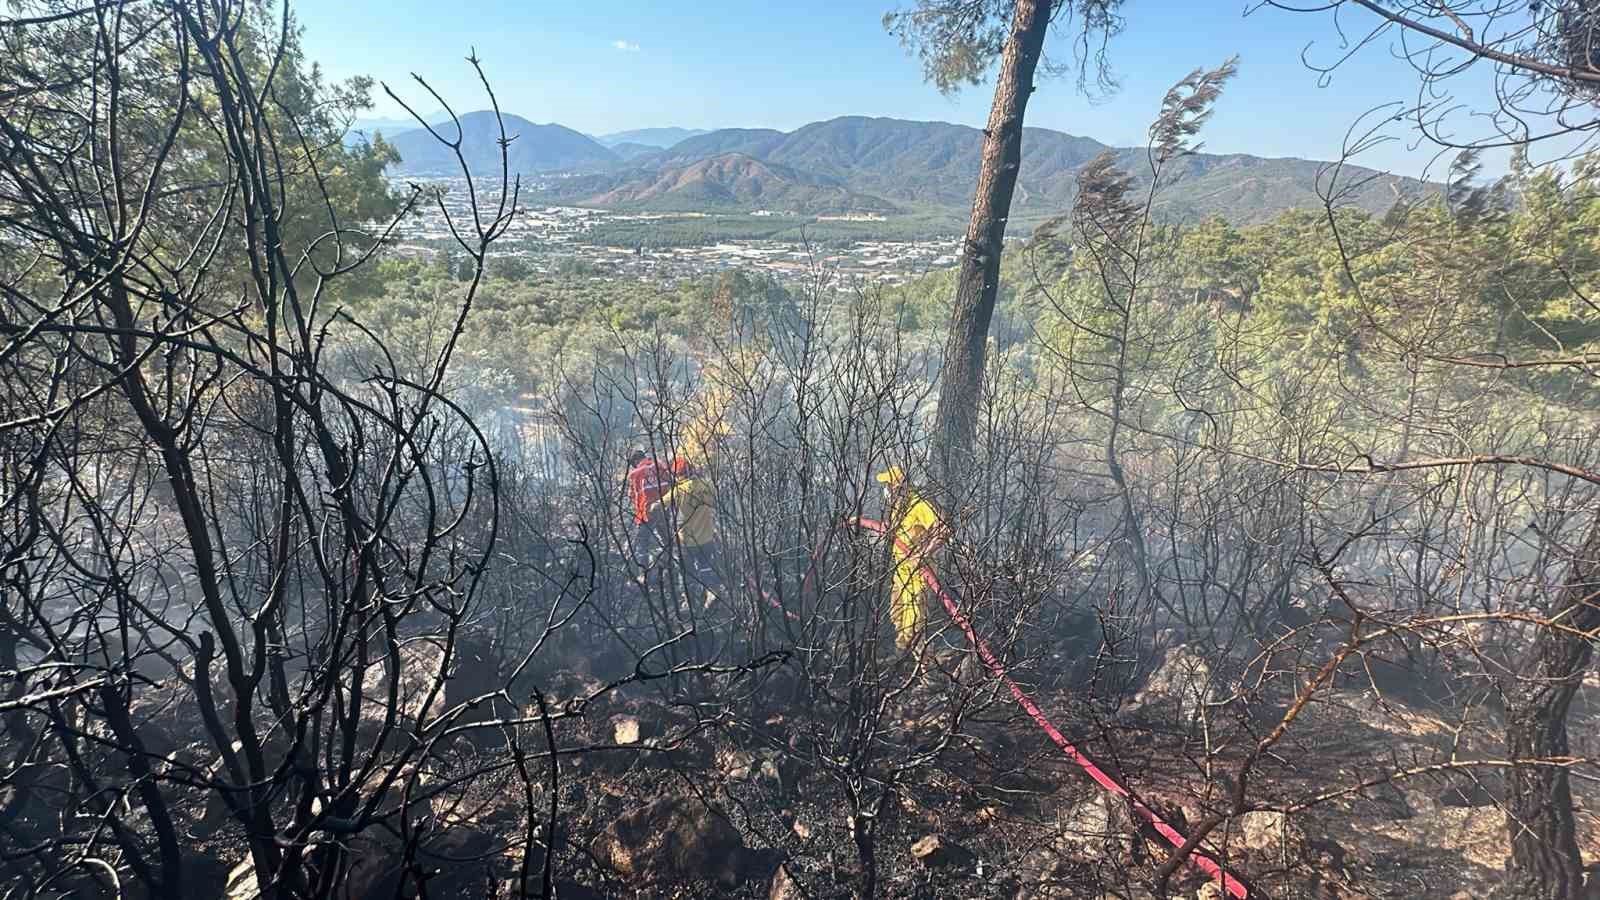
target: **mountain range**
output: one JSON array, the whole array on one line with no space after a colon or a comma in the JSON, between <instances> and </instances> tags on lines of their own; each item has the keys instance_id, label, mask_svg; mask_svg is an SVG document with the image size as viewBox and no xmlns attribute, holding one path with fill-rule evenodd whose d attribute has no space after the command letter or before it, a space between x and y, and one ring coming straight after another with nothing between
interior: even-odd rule
<instances>
[{"instance_id":1,"label":"mountain range","mask_svg":"<svg viewBox=\"0 0 1600 900\"><path fill-rule=\"evenodd\" d=\"M543 202L664 211L746 211L762 208L811 214L852 212L932 214L958 222L968 209L980 162L983 134L979 129L947 123L847 116L810 124L792 131L732 128L694 134L682 129L647 129L604 136L613 146L559 125L534 123L507 114L511 170L531 176L550 175L528 198ZM1306 159L1196 153L1170 164L1174 182L1158 208L1165 219L1192 220L1215 214L1236 222L1259 222L1287 209L1321 207L1318 186L1328 164ZM1012 215L1040 218L1066 211L1074 195L1078 170L1107 150L1137 180L1149 171L1145 148L1114 148L1094 140L1039 127L1024 131L1022 167ZM1354 187L1343 200L1378 214L1400 198L1436 188L1416 180L1346 165L1341 182ZM398 133L390 139L403 158L396 174L450 172L457 166L453 154L423 130ZM476 172L499 173L498 129L490 112L463 114L464 154ZM670 141L681 132L689 136L663 147L649 143Z\"/></svg>"},{"instance_id":2,"label":"mountain range","mask_svg":"<svg viewBox=\"0 0 1600 900\"><path fill-rule=\"evenodd\" d=\"M688 129L675 127L637 129L595 136L595 140L605 146L615 148L620 145L628 144L639 145L662 149L669 148L689 138L708 133L706 129Z\"/></svg>"},{"instance_id":3,"label":"mountain range","mask_svg":"<svg viewBox=\"0 0 1600 900\"><path fill-rule=\"evenodd\" d=\"M502 126L509 142L506 160L513 174L604 170L623 164L623 157L584 134L557 124L537 124L507 113L497 122L494 112L480 111L459 115L463 156L475 174L497 175L501 167L500 139ZM414 129L386 137L401 156L402 161L394 171L398 174L458 174L459 164L453 150L424 129ZM434 128L447 139L455 138L455 125L446 123Z\"/></svg>"}]
</instances>

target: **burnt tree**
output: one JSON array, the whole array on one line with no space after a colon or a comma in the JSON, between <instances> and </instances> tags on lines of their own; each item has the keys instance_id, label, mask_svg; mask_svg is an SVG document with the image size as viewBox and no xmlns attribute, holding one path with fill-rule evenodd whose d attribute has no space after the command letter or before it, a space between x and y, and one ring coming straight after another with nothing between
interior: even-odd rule
<instances>
[{"instance_id":1,"label":"burnt tree","mask_svg":"<svg viewBox=\"0 0 1600 900\"><path fill-rule=\"evenodd\" d=\"M947 0L924 0L915 11L888 15L885 24L921 53L927 75L945 93L953 92L962 82L976 83L996 56L999 60L994 97L986 128L972 210L964 239L944 358L934 435L935 462L948 485L973 452L987 352L988 334L998 294L1000 265L1006 228L1021 166L1024 118L1053 18L1074 12L1074 3L1054 0L1017 0L1013 2L954 3ZM1083 23L1079 44L1086 48L1090 33L1113 34L1121 23L1114 16L1117 0L1094 0L1075 5Z\"/></svg>"},{"instance_id":2,"label":"burnt tree","mask_svg":"<svg viewBox=\"0 0 1600 900\"><path fill-rule=\"evenodd\" d=\"M1583 893L1584 867L1577 840L1569 769L1558 762L1569 755L1568 710L1593 656L1594 635L1600 634L1600 522L1597 518L1575 558L1547 616L1556 626L1540 629L1525 655L1519 683L1511 690L1507 713L1507 751L1511 760L1525 764L1512 767L1507 778L1506 812L1513 862L1504 895L1517 898L1576 898Z\"/></svg>"},{"instance_id":3,"label":"burnt tree","mask_svg":"<svg viewBox=\"0 0 1600 900\"><path fill-rule=\"evenodd\" d=\"M1053 5L1051 0L1024 0L1018 3L998 75L992 108L986 125L981 164L970 218L963 244L937 409L936 436L942 467L949 471L971 452L975 438L975 420L986 357L987 337L997 298L1002 245L1021 163L1024 118Z\"/></svg>"}]
</instances>

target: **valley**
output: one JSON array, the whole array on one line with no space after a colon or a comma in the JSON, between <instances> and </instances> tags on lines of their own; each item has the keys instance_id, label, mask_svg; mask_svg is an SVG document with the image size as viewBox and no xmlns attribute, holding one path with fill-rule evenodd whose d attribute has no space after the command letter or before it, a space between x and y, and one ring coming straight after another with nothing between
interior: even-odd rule
<instances>
[{"instance_id":1,"label":"valley","mask_svg":"<svg viewBox=\"0 0 1600 900\"><path fill-rule=\"evenodd\" d=\"M577 206L525 206L515 216L506 235L493 252L495 259L518 261L529 273L549 274L577 269L668 285L729 270L751 269L788 281L804 279L824 270L844 280L898 285L935 270L956 266L959 237L954 229L941 232L936 222L906 218L893 222L881 215L863 214L810 215L756 208L740 213L670 213ZM399 227L395 251L400 256L428 257L454 246L446 216L470 216L464 177L396 179L398 188L412 182L442 192L442 205L424 205Z\"/></svg>"}]
</instances>

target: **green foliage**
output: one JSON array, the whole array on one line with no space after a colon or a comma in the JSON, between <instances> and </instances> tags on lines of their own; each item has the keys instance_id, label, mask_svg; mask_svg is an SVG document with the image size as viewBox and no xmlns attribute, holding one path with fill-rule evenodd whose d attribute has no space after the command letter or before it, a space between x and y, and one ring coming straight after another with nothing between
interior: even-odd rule
<instances>
[{"instance_id":1,"label":"green foliage","mask_svg":"<svg viewBox=\"0 0 1600 900\"><path fill-rule=\"evenodd\" d=\"M919 0L912 9L891 11L883 17L884 28L900 39L904 47L920 59L926 79L935 84L942 93L952 95L965 86L979 84L1002 51L1016 3L1011 0ZM1121 0L1068 0L1059 5L1065 8L1059 15L1064 20L1074 18L1082 30L1078 40L1088 47L1092 34L1101 43L1121 29L1121 20L1117 13ZM1109 87L1109 76L1102 61L1098 61L1100 82ZM1089 61L1080 60L1086 74Z\"/></svg>"},{"instance_id":2,"label":"green foliage","mask_svg":"<svg viewBox=\"0 0 1600 900\"><path fill-rule=\"evenodd\" d=\"M591 266L542 277L513 277L515 260L489 266L456 354L458 382L488 391L508 402L524 393L554 390L564 375L584 371L658 337L680 348L709 349L715 342L730 342L736 333L757 334L780 320L792 329L793 301L789 291L770 279L742 272L729 272L671 287L615 275ZM429 260L386 260L381 275L388 287L382 296L366 297L351 305L350 315L411 357L402 363L412 371L424 371L437 353L464 296L465 286L454 277L452 263Z\"/></svg>"},{"instance_id":3,"label":"green foliage","mask_svg":"<svg viewBox=\"0 0 1600 900\"><path fill-rule=\"evenodd\" d=\"M1374 395L1412 390L1413 382L1474 383L1483 373L1448 360L1522 361L1600 351L1600 183L1600 156L1581 160L1569 173L1516 169L1491 202L1474 209L1452 207L1442 195L1379 217L1355 208L1335 213L1291 210L1264 224L1240 226L1218 218L1152 229L1141 275L1142 309L1133 327L1154 355L1134 366L1171 385L1186 377L1163 361L1182 358L1285 392L1300 378L1343 376L1370 381ZM1073 357L1083 373L1097 361L1088 343L1103 331L1107 287L1075 250L1062 220L1041 225L1020 253L1006 255L994 333L999 345L1043 339L1036 350ZM951 272L937 272L887 291L905 329L939 332L945 327L954 286ZM1493 371L1498 383L1522 391L1577 400L1592 390L1590 379L1568 366ZM1219 398L1235 389L1216 383Z\"/></svg>"},{"instance_id":4,"label":"green foliage","mask_svg":"<svg viewBox=\"0 0 1600 900\"><path fill-rule=\"evenodd\" d=\"M1589 380L1570 368L1464 369L1449 358L1521 360L1594 351L1600 334L1594 302L1600 270L1600 163L1586 158L1565 174L1516 168L1503 186L1476 199L1455 190L1379 216L1361 209L1287 211L1262 224L1243 224L1214 216L1187 224L1156 224L1148 230L1130 344L1134 382L1124 387L1132 416L1152 428L1194 429L1221 409L1273 410L1272 416L1230 425L1278 437L1321 426L1353 437L1385 417L1397 421L1418 395L1446 409L1493 380L1500 400L1560 396L1564 402L1588 402ZM460 352L471 374L507 396L551 388L559 377L659 337L684 350L793 319L794 297L770 279L735 272L675 285L655 284L574 259L550 275L536 275L524 258L493 258ZM1049 221L1004 262L992 338L1014 367L1053 391L1050 359L1072 359L1084 402L1099 402L1093 367L1110 363L1105 286L1064 220ZM593 243L646 249L732 240L811 240L816 244L893 235L894 222L820 222L802 217L683 216L602 223L583 238ZM426 360L459 303L461 258L444 252L431 261L390 261L375 275L388 289L353 304L356 316ZM942 270L880 292L882 314L919 345L940 345L954 294L954 271ZM1329 397L1354 388L1375 407L1353 418ZM1137 201L1143 190L1135 178L1127 197Z\"/></svg>"},{"instance_id":5,"label":"green foliage","mask_svg":"<svg viewBox=\"0 0 1600 900\"><path fill-rule=\"evenodd\" d=\"M1600 267L1594 217L1600 214L1600 157L1590 156L1564 174L1518 169L1500 186L1457 190L1379 218L1355 209L1321 214L1291 211L1266 224L1242 228L1217 220L1147 230L1139 253L1132 233L1113 234L1104 248L1087 234L1047 288L1051 304L1039 321L1043 351L1059 360L1072 397L1110 418L1113 398L1126 405L1117 414L1136 435L1186 435L1186 439L1227 442L1277 458L1286 453L1343 454L1358 446L1399 459L1418 453L1449 456L1486 443L1538 446L1546 418L1592 407L1598 396L1593 377L1575 365L1510 365L1577 357L1600 350L1600 308L1591 299ZM1051 228L1034 237L1035 254L1061 242Z\"/></svg>"}]
</instances>

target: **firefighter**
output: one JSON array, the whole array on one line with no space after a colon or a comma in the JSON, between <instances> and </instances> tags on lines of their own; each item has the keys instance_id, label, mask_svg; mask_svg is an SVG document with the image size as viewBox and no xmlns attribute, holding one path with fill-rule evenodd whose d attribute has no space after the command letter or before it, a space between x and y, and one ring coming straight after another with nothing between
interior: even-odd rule
<instances>
[{"instance_id":1,"label":"firefighter","mask_svg":"<svg viewBox=\"0 0 1600 900\"><path fill-rule=\"evenodd\" d=\"M683 455L673 460L671 485L662 493L652 509L652 519L676 523L675 537L682 562L686 584L697 583L706 589L708 604L716 595L711 591L721 583L716 569L717 559L715 540L715 494L713 486L702 465L693 463ZM669 509L672 519L666 519Z\"/></svg>"},{"instance_id":2,"label":"firefighter","mask_svg":"<svg viewBox=\"0 0 1600 900\"><path fill-rule=\"evenodd\" d=\"M925 562L931 562L934 552L945 537L945 528L935 508L909 482L902 467L892 466L875 477L884 487L885 522L893 539L895 566L890 611L896 634L896 647L903 652L911 647L926 619L924 605L926 586L921 570Z\"/></svg>"},{"instance_id":3,"label":"firefighter","mask_svg":"<svg viewBox=\"0 0 1600 900\"><path fill-rule=\"evenodd\" d=\"M669 467L650 456L642 449L634 449L628 457L627 487L629 498L634 511L634 525L633 552L635 561L645 566L666 545L665 524L651 516L651 508L671 485L671 473Z\"/></svg>"}]
</instances>

